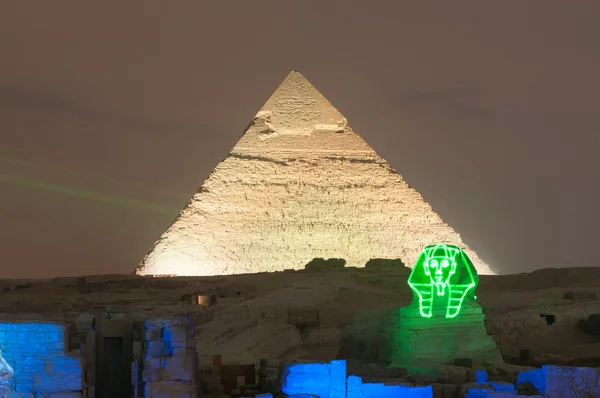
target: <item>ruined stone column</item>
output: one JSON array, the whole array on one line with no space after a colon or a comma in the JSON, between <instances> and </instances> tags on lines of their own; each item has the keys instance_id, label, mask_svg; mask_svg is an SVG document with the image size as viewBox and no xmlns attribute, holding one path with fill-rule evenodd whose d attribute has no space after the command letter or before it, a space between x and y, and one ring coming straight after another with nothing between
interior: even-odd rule
<instances>
[{"instance_id":1,"label":"ruined stone column","mask_svg":"<svg viewBox=\"0 0 600 398\"><path fill-rule=\"evenodd\" d=\"M7 398L9 393L10 388L10 384L9 379L14 376L14 372L10 365L5 361L1 354L2 354L0 349L0 398Z\"/></svg>"}]
</instances>

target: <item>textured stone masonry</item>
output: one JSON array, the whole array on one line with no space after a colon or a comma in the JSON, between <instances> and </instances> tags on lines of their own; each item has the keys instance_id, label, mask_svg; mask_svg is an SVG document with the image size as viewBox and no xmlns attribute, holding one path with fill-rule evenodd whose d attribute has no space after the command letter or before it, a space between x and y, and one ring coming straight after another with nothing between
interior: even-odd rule
<instances>
[{"instance_id":1,"label":"textured stone masonry","mask_svg":"<svg viewBox=\"0 0 600 398\"><path fill-rule=\"evenodd\" d=\"M146 321L145 326L144 363L143 377L145 397L150 398L176 397L181 398L191 398L196 397L195 371L196 367L195 345L194 334L190 321L181 319L155 319Z\"/></svg>"},{"instance_id":2,"label":"textured stone masonry","mask_svg":"<svg viewBox=\"0 0 600 398\"><path fill-rule=\"evenodd\" d=\"M139 266L137 273L143 275L218 275L281 271L285 269L300 269L314 258L344 258L349 266L363 267L372 258L400 259L411 267L424 246L439 243L455 244L465 250L480 274L490 274L492 270L462 240L459 234L444 222L417 192L349 126L344 116L336 109L298 72L292 72L262 108L227 158L218 165L173 224L160 238Z\"/></svg>"},{"instance_id":3,"label":"textured stone masonry","mask_svg":"<svg viewBox=\"0 0 600 398\"><path fill-rule=\"evenodd\" d=\"M61 397L68 398L81 397L82 383L82 356L78 353L67 354L66 350L68 346L66 330L63 325L54 323L34 322L0 322L0 349L5 360L14 370L14 377L10 379L11 398L26 397Z\"/></svg>"}]
</instances>

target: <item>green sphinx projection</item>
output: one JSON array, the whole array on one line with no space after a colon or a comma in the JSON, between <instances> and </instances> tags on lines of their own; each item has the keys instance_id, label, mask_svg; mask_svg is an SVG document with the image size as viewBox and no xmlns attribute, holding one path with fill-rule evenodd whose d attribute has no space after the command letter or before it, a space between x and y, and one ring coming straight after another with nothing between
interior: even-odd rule
<instances>
[{"instance_id":1,"label":"green sphinx projection","mask_svg":"<svg viewBox=\"0 0 600 398\"><path fill-rule=\"evenodd\" d=\"M435 309L445 310L445 318L454 318L460 313L465 297L474 298L474 290L480 280L471 261L461 249L455 246L443 244L438 244L425 247L412 270L407 283L413 291L415 299L418 299L421 317L431 318Z\"/></svg>"}]
</instances>

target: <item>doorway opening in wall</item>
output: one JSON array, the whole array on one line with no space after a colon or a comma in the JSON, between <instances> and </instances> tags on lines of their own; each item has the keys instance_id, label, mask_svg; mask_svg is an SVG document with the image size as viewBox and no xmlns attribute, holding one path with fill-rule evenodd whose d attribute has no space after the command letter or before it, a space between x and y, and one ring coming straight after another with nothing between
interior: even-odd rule
<instances>
[{"instance_id":1,"label":"doorway opening in wall","mask_svg":"<svg viewBox=\"0 0 600 398\"><path fill-rule=\"evenodd\" d=\"M104 337L104 351L103 370L104 382L103 382L101 398L130 398L130 388L128 376L128 365L124 362L123 343L123 337Z\"/></svg>"},{"instance_id":2,"label":"doorway opening in wall","mask_svg":"<svg viewBox=\"0 0 600 398\"><path fill-rule=\"evenodd\" d=\"M544 318L547 324L548 325L553 325L551 324L555 323L555 316L550 314L540 314L539 313L540 317Z\"/></svg>"}]
</instances>

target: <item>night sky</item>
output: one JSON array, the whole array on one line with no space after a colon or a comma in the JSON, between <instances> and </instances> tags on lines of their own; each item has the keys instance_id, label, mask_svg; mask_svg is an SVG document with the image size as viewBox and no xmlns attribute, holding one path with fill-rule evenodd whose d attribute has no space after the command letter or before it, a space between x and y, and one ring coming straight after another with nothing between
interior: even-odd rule
<instances>
[{"instance_id":1,"label":"night sky","mask_svg":"<svg viewBox=\"0 0 600 398\"><path fill-rule=\"evenodd\" d=\"M351 126L414 187L451 226L498 272L517 273L544 267L600 266L595 250L599 240L600 168L600 118L598 94L600 90L600 1L411 2L387 1L107 1L18 1L0 4L0 278L130 273L220 160L225 158L257 111L292 68L300 71L347 117Z\"/></svg>"}]
</instances>

